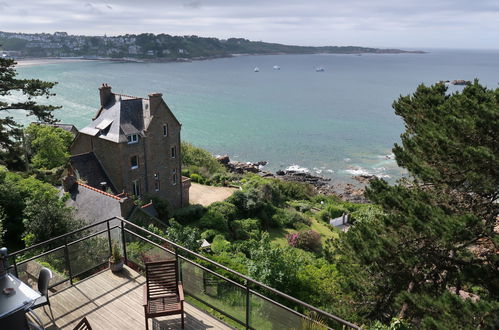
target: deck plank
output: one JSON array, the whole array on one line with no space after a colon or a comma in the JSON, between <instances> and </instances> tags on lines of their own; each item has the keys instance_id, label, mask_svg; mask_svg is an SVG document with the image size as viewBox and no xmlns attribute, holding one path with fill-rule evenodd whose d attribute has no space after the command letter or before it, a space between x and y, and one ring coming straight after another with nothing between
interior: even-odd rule
<instances>
[{"instance_id":1,"label":"deck plank","mask_svg":"<svg viewBox=\"0 0 499 330\"><path fill-rule=\"evenodd\" d=\"M145 282L145 278L130 268L126 267L121 274L114 274L109 270L102 271L58 292L49 295L55 321L55 325L51 320L48 306L34 310L43 323L45 328L50 330L63 329L72 329L81 318L87 317L93 329L107 330L112 329L145 329L144 313L142 303L143 286ZM187 303L184 303L185 317L185 329L233 329L215 318ZM181 329L180 315L149 319L149 329Z\"/></svg>"}]
</instances>

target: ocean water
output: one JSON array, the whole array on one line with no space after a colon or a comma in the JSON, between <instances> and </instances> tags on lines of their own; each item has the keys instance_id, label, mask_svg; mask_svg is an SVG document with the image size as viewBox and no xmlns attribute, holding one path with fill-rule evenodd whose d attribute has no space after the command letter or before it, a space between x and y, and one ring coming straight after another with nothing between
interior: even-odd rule
<instances>
[{"instance_id":1,"label":"ocean water","mask_svg":"<svg viewBox=\"0 0 499 330\"><path fill-rule=\"evenodd\" d=\"M394 161L391 149L403 130L403 123L394 113L390 105L400 96L413 92L420 83L431 84L441 80L472 79L477 78L490 88L496 88L499 78L499 51L434 50L425 54L368 55L294 55L244 56L186 63L130 63L94 61L37 65L17 68L20 76L60 82L54 90L57 95L49 102L63 107L55 113L62 123L72 123L81 128L88 124L99 106L98 87L104 82L110 84L115 92L143 97L152 92L162 92L165 100L182 124L182 139L207 149L214 154L229 154L231 159L241 161L268 161L267 169L273 171L290 167L329 177L341 182L349 181L355 174L374 174L392 181L404 174ZM456 86L450 86L450 93L463 88ZM25 116L15 115L21 121L28 122ZM315 67L324 67L325 72L316 72ZM280 66L280 70L272 69L276 65ZM256 66L260 72L253 72Z\"/></svg>"}]
</instances>

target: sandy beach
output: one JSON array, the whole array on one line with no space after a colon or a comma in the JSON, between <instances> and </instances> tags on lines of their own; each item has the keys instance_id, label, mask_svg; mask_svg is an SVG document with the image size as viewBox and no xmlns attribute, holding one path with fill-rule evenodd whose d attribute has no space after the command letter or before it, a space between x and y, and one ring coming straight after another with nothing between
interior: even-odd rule
<instances>
[{"instance_id":1,"label":"sandy beach","mask_svg":"<svg viewBox=\"0 0 499 330\"><path fill-rule=\"evenodd\" d=\"M17 65L18 67L27 66L43 65L48 64L64 63L75 62L88 61L87 59L75 58L35 58L31 59L16 59Z\"/></svg>"}]
</instances>

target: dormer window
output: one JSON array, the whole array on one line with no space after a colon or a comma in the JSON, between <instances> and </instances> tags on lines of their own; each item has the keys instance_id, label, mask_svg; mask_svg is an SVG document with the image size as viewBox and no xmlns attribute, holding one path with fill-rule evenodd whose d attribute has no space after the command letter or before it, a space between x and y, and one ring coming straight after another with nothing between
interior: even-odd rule
<instances>
[{"instance_id":1,"label":"dormer window","mask_svg":"<svg viewBox=\"0 0 499 330\"><path fill-rule=\"evenodd\" d=\"M132 144L137 143L139 139L139 135L137 134L131 134L127 136L128 142L128 144Z\"/></svg>"}]
</instances>

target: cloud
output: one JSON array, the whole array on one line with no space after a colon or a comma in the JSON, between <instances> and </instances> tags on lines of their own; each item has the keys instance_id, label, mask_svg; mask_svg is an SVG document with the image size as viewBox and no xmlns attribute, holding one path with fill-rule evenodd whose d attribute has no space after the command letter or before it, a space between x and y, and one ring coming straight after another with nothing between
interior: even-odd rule
<instances>
[{"instance_id":1,"label":"cloud","mask_svg":"<svg viewBox=\"0 0 499 330\"><path fill-rule=\"evenodd\" d=\"M4 1L0 1L0 15L1 29L6 31L41 32L65 31L76 34L101 35L105 33L112 35L149 32L183 35L192 34L222 38L237 37L274 42L310 45L352 45L405 47L410 46L475 47L488 48L499 45L495 32L499 30L499 0L470 1L466 0L385 0L381 1L363 0L258 0L246 1L224 0L143 0L113 0L85 2L74 0L24 0L11 7ZM457 30L462 38L455 36Z\"/></svg>"}]
</instances>

